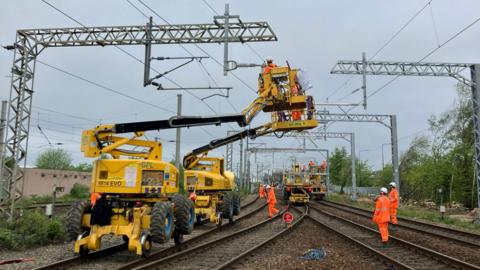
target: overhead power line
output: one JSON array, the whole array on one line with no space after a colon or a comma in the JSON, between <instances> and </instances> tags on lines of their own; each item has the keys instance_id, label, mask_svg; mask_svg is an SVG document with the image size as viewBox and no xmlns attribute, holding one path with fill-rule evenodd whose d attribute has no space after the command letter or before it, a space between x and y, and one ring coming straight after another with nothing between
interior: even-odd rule
<instances>
[{"instance_id":1,"label":"overhead power line","mask_svg":"<svg viewBox=\"0 0 480 270\"><path fill-rule=\"evenodd\" d=\"M252 47L247 43L244 44L260 59L263 63L264 59L253 47ZM202 0L203 2L214 14L219 15L221 14L215 10L206 0Z\"/></svg>"},{"instance_id":2,"label":"overhead power line","mask_svg":"<svg viewBox=\"0 0 480 270\"><path fill-rule=\"evenodd\" d=\"M170 22L169 22L161 16L154 10L149 6L146 4L141 0L136 0L140 3L163 21L169 25L171 25ZM204 49L197 44L192 44L195 46L200 50L207 55L216 63L220 66L223 67L223 63L214 57ZM251 91L256 94L256 90L249 85L241 78L234 73L232 72L230 72L231 74Z\"/></svg>"},{"instance_id":3,"label":"overhead power line","mask_svg":"<svg viewBox=\"0 0 480 270\"><path fill-rule=\"evenodd\" d=\"M206 105L210 110L216 114L218 114L208 103L196 95L187 90L184 90L192 96ZM163 21L169 25L171 25L171 24L156 12L143 2L139 1L142 5L148 9L154 14L160 18ZM126 0L129 4L147 19L151 18L150 17L133 3L129 0ZM178 44L181 48L191 56L193 57L195 55L187 49L183 44ZM181 88L183 88L181 86L176 83L173 83L176 85ZM207 53L207 55L213 59L213 57ZM158 73L160 73L159 72L152 68L150 68ZM171 81L167 77L163 76L168 80ZM232 109L236 110L232 105ZM230 124L227 125L231 126Z\"/></svg>"},{"instance_id":4,"label":"overhead power line","mask_svg":"<svg viewBox=\"0 0 480 270\"><path fill-rule=\"evenodd\" d=\"M72 77L88 83L102 89L107 91L124 97L135 101L143 104L151 106L163 111L175 114L176 113L175 111L164 108L152 103L143 100L126 94L122 92L106 86L83 77L72 73L61 68L52 65L47 63L40 60L37 60L37 62L43 65L60 72Z\"/></svg>"},{"instance_id":5,"label":"overhead power line","mask_svg":"<svg viewBox=\"0 0 480 270\"><path fill-rule=\"evenodd\" d=\"M376 56L386 48L400 33L426 9L430 5L433 0L429 0L423 7L416 12L413 16L408 19L406 23L403 24L401 28L400 28L378 49L377 50L368 60L369 61L373 60ZM327 100L328 99L334 95L348 83L355 75L351 75L349 78L333 91L327 96ZM352 94L347 94L349 95L345 96L338 100L339 101L343 100L343 99Z\"/></svg>"},{"instance_id":6,"label":"overhead power line","mask_svg":"<svg viewBox=\"0 0 480 270\"><path fill-rule=\"evenodd\" d=\"M65 12L56 7L45 0L41 1L51 7L65 16L76 23L86 28L86 26ZM141 64L145 64L142 60L137 57L133 55L116 45L113 46L135 60L141 63ZM215 110L208 104L202 101L199 97L187 90L184 90L192 96L203 102L210 110L216 114L217 114ZM166 76L163 77L180 88L184 88L183 87L171 79L170 79ZM200 127L203 131L213 137L215 137L215 136L202 127ZM142 101L143 103L147 104L152 105L163 110L166 110L166 109L160 107L150 103ZM153 68L150 69L152 70L158 74L159 74L159 71L158 71ZM172 113L176 113L177 112L167 110L168 111ZM138 101L140 101L139 99L132 97Z\"/></svg>"},{"instance_id":7,"label":"overhead power line","mask_svg":"<svg viewBox=\"0 0 480 270\"><path fill-rule=\"evenodd\" d=\"M72 118L86 121L94 123L98 123L100 119L96 120L95 120L88 118L74 115L50 109L34 105L32 105L32 107L37 109L53 113L62 115L68 117Z\"/></svg>"},{"instance_id":8,"label":"overhead power line","mask_svg":"<svg viewBox=\"0 0 480 270\"><path fill-rule=\"evenodd\" d=\"M417 64L421 62L429 57L433 54L456 38L480 21L480 17L469 24L453 35L448 39L444 42L440 44L440 45L429 52L415 63ZM368 97L369 98L373 96L379 92L399 78L402 75L397 75L391 80L370 94Z\"/></svg>"},{"instance_id":9,"label":"overhead power line","mask_svg":"<svg viewBox=\"0 0 480 270\"><path fill-rule=\"evenodd\" d=\"M82 23L74 18L72 16L61 10L45 0L41 0L43 2L60 13L68 18L81 26L86 28L86 26ZM133 59L142 64L145 64L142 60L116 45L114 45L114 47ZM184 88L176 82L166 76L163 77L175 85L180 88ZM188 93L194 97L200 100L200 98L194 94L187 90L184 90ZM215 113L217 113L207 104L205 105ZM159 74L160 72L156 70L153 68L150 69Z\"/></svg>"}]
</instances>

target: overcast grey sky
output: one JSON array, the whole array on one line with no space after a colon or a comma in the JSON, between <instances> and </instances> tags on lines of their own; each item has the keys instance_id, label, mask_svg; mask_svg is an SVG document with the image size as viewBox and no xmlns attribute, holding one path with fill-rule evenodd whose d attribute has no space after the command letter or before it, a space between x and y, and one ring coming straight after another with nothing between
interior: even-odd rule
<instances>
[{"instance_id":1,"label":"overcast grey sky","mask_svg":"<svg viewBox=\"0 0 480 270\"><path fill-rule=\"evenodd\" d=\"M348 79L349 75L332 75L328 73L337 60L360 60L362 50L370 57L405 23L429 1L423 0L346 0L274 1L245 1L229 1L231 13L240 15L244 21L268 21L279 38L279 42L257 43L249 44L263 57L270 55L281 65L287 59L292 66L307 70L314 86L310 93L321 102ZM41 64L37 64L28 164L32 164L40 152L48 148L48 143L38 129L39 124L53 143L63 143L62 147L68 150L77 162L87 161L79 151L80 130L94 127L97 123L113 123L170 118L172 113L116 95L66 75ZM114 47L48 48L39 56L39 60L172 111L176 111L176 92L160 92L151 87L143 88L143 66ZM405 151L414 135L425 134L429 117L447 110L455 100L454 80L447 78L402 77L370 99L368 111L358 108L353 112L364 113L396 114L398 118L400 151ZM373 60L416 61L474 20L479 16L480 2L473 0L433 0L430 5ZM58 27L78 27L75 23L40 1L3 1L0 13L0 45L13 44L16 29ZM71 1L47 0L87 26L144 24L146 19L125 0L109 1ZM204 60L205 67L221 86L234 86L228 101L217 96L206 101L211 108L192 95L183 92L185 115L206 115L239 112L254 99L255 94L232 76L224 77L220 66L212 60ZM357 152L363 149L361 156L374 168L381 168L381 144L390 141L387 128L377 124L337 123L329 127L329 131L356 132ZM201 0L159 1L143 1L171 23L203 23L212 22L213 11ZM480 53L478 49L480 28L480 22L425 60L432 62L480 62ZM193 128L182 131L182 154L215 138L224 136L227 130L237 128L231 124L220 127ZM170 78L185 87L215 85L196 62L171 74ZM11 52L0 50L0 98L7 98L10 90L9 72L13 56ZM259 58L244 44L231 44L231 58L239 62L260 62ZM149 138L160 137L164 143L164 159L171 160L174 155L174 144L167 141L176 139L173 131L149 132ZM153 48L153 56L186 56L186 52L177 45L160 45ZM361 77L355 78L331 96L329 101L334 102L361 85ZM289 139L258 138L255 142L265 142L269 146L298 147L300 142ZM255 90L258 69L245 69L234 72ZM218 60L223 61L223 45L199 45ZM368 78L368 92L372 92L392 78L372 76ZM318 141L319 147L330 149L348 144L340 140ZM143 47L124 46L125 51L143 59ZM217 12L222 13L225 1L206 0ZM159 24L164 23L135 0L130 0ZM291 155L275 156L279 169ZM358 102L361 97L359 93L350 96L341 102ZM154 63L156 69L165 70L174 63ZM185 45L194 55L205 55L193 45ZM311 154L299 155L299 159L324 159ZM194 91L194 95L201 97L214 93L213 91ZM267 114L255 119L254 126L268 120ZM271 164L271 156L258 159ZM170 82L161 81L167 87L174 87ZM219 149L215 154L224 155L224 149ZM391 153L386 147L385 156Z\"/></svg>"}]
</instances>

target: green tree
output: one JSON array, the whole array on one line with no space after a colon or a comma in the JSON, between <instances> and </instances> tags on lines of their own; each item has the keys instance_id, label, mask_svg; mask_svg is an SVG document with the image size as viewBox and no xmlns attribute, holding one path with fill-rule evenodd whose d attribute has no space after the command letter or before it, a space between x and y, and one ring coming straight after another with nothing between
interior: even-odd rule
<instances>
[{"instance_id":1,"label":"green tree","mask_svg":"<svg viewBox=\"0 0 480 270\"><path fill-rule=\"evenodd\" d=\"M430 130L432 134L430 141L427 137L415 138L406 152L402 155L400 165L401 193L403 198L419 200L433 200L437 202L457 201L468 207L473 207L476 203L474 175L474 146L472 113L469 88L459 84L457 88L458 98L450 109L438 116L432 116L429 120Z\"/></svg>"},{"instance_id":2,"label":"green tree","mask_svg":"<svg viewBox=\"0 0 480 270\"><path fill-rule=\"evenodd\" d=\"M340 193L343 193L343 188L351 183L351 166L350 157L347 153L344 147L340 148L336 148L333 152L332 156L330 158L330 178L333 184L342 186L341 187Z\"/></svg>"},{"instance_id":3,"label":"green tree","mask_svg":"<svg viewBox=\"0 0 480 270\"><path fill-rule=\"evenodd\" d=\"M70 168L72 170L82 172L91 172L93 168L93 165L90 163L81 163L76 165L75 165Z\"/></svg>"},{"instance_id":4,"label":"green tree","mask_svg":"<svg viewBox=\"0 0 480 270\"><path fill-rule=\"evenodd\" d=\"M40 154L35 162L35 167L42 169L49 169L68 170L71 168L71 164L72 160L70 153L63 149L59 148L56 149L52 148L40 153Z\"/></svg>"}]
</instances>

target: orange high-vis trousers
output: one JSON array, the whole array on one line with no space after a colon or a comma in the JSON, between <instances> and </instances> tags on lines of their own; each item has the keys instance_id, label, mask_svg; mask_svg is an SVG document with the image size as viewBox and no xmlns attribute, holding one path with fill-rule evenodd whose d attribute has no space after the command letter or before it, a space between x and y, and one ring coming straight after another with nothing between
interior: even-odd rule
<instances>
[{"instance_id":1,"label":"orange high-vis trousers","mask_svg":"<svg viewBox=\"0 0 480 270\"><path fill-rule=\"evenodd\" d=\"M275 208L275 203L269 203L268 206L268 217L271 217L279 212L279 210Z\"/></svg>"},{"instance_id":2,"label":"orange high-vis trousers","mask_svg":"<svg viewBox=\"0 0 480 270\"><path fill-rule=\"evenodd\" d=\"M382 242L387 242L388 240L389 235L388 232L388 222L384 222L386 223L378 223L379 230L381 235Z\"/></svg>"},{"instance_id":3,"label":"orange high-vis trousers","mask_svg":"<svg viewBox=\"0 0 480 270\"><path fill-rule=\"evenodd\" d=\"M391 207L390 210L390 215L391 223L393 224L397 224L398 220L397 222L397 208Z\"/></svg>"}]
</instances>

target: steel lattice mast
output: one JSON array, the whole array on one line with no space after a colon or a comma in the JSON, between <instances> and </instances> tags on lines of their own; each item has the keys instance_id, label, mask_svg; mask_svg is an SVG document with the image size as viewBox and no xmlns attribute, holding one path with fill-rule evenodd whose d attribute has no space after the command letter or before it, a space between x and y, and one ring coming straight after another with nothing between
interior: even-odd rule
<instances>
[{"instance_id":1,"label":"steel lattice mast","mask_svg":"<svg viewBox=\"0 0 480 270\"><path fill-rule=\"evenodd\" d=\"M0 205L0 211L6 214L10 219L14 216L15 202L22 197L23 187L24 168L26 164L27 150L32 103L35 61L38 56L45 48L54 47L85 46L101 46L146 45L147 25L124 26L86 27L58 28L18 30L15 43L7 48L14 50L9 108L7 121L6 156L3 166L5 174L2 187L6 195L4 203ZM151 44L158 44L222 43L227 41L224 36L228 36L228 42L253 42L276 41L276 36L267 22L245 22L239 21L229 23L227 28L224 24L213 23L197 24L156 25L151 27ZM225 35L225 29L228 29L228 35Z\"/></svg>"}]
</instances>

